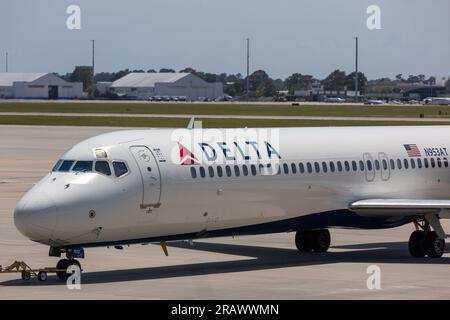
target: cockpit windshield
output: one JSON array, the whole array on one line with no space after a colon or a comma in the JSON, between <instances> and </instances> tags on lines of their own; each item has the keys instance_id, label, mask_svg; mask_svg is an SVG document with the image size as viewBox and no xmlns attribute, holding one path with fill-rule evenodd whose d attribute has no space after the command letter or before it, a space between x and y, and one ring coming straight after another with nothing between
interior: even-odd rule
<instances>
[{"instance_id":1,"label":"cockpit windshield","mask_svg":"<svg viewBox=\"0 0 450 320\"><path fill-rule=\"evenodd\" d=\"M95 172L103 175L110 176L112 175L112 171L109 162L104 160L95 161L89 160L81 160L77 161L73 160L66 160L60 159L55 165L52 170L52 172L70 172L68 171L77 172ZM118 177L124 176L128 171L127 165L123 162L114 161L112 164L113 166L115 176Z\"/></svg>"},{"instance_id":2,"label":"cockpit windshield","mask_svg":"<svg viewBox=\"0 0 450 320\"><path fill-rule=\"evenodd\" d=\"M52 171L66 172L70 171L71 168L74 162L73 160L59 160L53 168Z\"/></svg>"},{"instance_id":3,"label":"cockpit windshield","mask_svg":"<svg viewBox=\"0 0 450 320\"><path fill-rule=\"evenodd\" d=\"M93 161L77 161L74 166L73 165L72 171L77 172L92 172L93 168Z\"/></svg>"}]
</instances>

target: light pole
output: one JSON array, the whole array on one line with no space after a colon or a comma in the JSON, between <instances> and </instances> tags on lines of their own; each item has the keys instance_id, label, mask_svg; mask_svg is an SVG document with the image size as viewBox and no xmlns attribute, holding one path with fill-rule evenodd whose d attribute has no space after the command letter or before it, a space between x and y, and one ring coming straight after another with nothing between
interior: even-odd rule
<instances>
[{"instance_id":1,"label":"light pole","mask_svg":"<svg viewBox=\"0 0 450 320\"><path fill-rule=\"evenodd\" d=\"M95 40L91 40L92 44L92 87L94 84L95 67Z\"/></svg>"},{"instance_id":2,"label":"light pole","mask_svg":"<svg viewBox=\"0 0 450 320\"><path fill-rule=\"evenodd\" d=\"M358 100L358 37L355 37L355 100Z\"/></svg>"},{"instance_id":3,"label":"light pole","mask_svg":"<svg viewBox=\"0 0 450 320\"><path fill-rule=\"evenodd\" d=\"M6 52L6 72L8 72L8 66L9 68L8 63L8 52Z\"/></svg>"},{"instance_id":4,"label":"light pole","mask_svg":"<svg viewBox=\"0 0 450 320\"><path fill-rule=\"evenodd\" d=\"M250 64L250 38L248 38L246 39L247 43L247 70L246 87L246 91L247 101L249 101L249 82Z\"/></svg>"}]
</instances>

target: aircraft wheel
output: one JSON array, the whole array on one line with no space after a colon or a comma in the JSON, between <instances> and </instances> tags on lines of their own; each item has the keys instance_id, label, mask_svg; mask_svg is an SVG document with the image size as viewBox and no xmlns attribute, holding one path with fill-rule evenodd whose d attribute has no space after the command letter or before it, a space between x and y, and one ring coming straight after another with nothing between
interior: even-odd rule
<instances>
[{"instance_id":1,"label":"aircraft wheel","mask_svg":"<svg viewBox=\"0 0 450 320\"><path fill-rule=\"evenodd\" d=\"M411 235L409 239L409 251L412 257L423 257L426 255L425 246L425 239L427 234L425 231L417 230L411 234Z\"/></svg>"},{"instance_id":2,"label":"aircraft wheel","mask_svg":"<svg viewBox=\"0 0 450 320\"><path fill-rule=\"evenodd\" d=\"M69 275L66 272L67 269L69 265L69 260L67 259L63 259L59 260L56 266L57 269L65 270L56 272L57 277L62 281L68 280L67 279Z\"/></svg>"},{"instance_id":3,"label":"aircraft wheel","mask_svg":"<svg viewBox=\"0 0 450 320\"><path fill-rule=\"evenodd\" d=\"M31 274L29 272L25 271L24 270L21 274L21 276L22 280L27 281L31 279Z\"/></svg>"},{"instance_id":4,"label":"aircraft wheel","mask_svg":"<svg viewBox=\"0 0 450 320\"><path fill-rule=\"evenodd\" d=\"M65 281L69 278L70 274L68 274L66 270L70 267L69 266L73 265L77 265L80 269L80 271L82 270L81 267L80 263L76 260L72 259L71 260L65 259L61 259L57 264L56 268L59 269L65 270L66 271L59 271L56 273L58 278L63 281Z\"/></svg>"},{"instance_id":5,"label":"aircraft wheel","mask_svg":"<svg viewBox=\"0 0 450 320\"><path fill-rule=\"evenodd\" d=\"M442 256L445 251L445 240L441 239L439 239L437 233L433 231L432 232L428 232L425 237L424 244L426 255L431 258L438 258L442 257Z\"/></svg>"},{"instance_id":6,"label":"aircraft wheel","mask_svg":"<svg viewBox=\"0 0 450 320\"><path fill-rule=\"evenodd\" d=\"M312 250L311 239L312 231L297 231L296 234L295 239L295 243L297 248L299 252L311 252Z\"/></svg>"},{"instance_id":7,"label":"aircraft wheel","mask_svg":"<svg viewBox=\"0 0 450 320\"><path fill-rule=\"evenodd\" d=\"M325 230L316 230L312 231L312 248L314 252L322 253L327 251L329 249L331 242L331 237L330 233L328 229L323 229Z\"/></svg>"},{"instance_id":8,"label":"aircraft wheel","mask_svg":"<svg viewBox=\"0 0 450 320\"><path fill-rule=\"evenodd\" d=\"M43 271L40 271L37 276L38 280L41 281L46 281L47 279L47 272Z\"/></svg>"}]
</instances>

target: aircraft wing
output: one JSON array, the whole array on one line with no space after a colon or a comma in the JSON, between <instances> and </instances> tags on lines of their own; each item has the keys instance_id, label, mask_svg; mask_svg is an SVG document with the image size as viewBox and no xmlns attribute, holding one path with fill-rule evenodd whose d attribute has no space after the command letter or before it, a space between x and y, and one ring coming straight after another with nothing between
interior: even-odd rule
<instances>
[{"instance_id":1,"label":"aircraft wing","mask_svg":"<svg viewBox=\"0 0 450 320\"><path fill-rule=\"evenodd\" d=\"M432 213L439 213L443 218L446 212L442 212L443 210L450 209L450 200L429 200L407 199L367 199L365 200L361 200L354 202L349 205L349 209L359 215L370 217L383 216L387 217L394 216L421 215Z\"/></svg>"}]
</instances>

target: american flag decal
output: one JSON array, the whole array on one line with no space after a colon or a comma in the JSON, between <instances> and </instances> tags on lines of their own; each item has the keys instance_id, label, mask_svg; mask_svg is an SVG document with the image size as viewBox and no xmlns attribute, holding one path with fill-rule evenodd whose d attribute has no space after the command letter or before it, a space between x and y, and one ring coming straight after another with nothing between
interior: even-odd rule
<instances>
[{"instance_id":1,"label":"american flag decal","mask_svg":"<svg viewBox=\"0 0 450 320\"><path fill-rule=\"evenodd\" d=\"M420 151L416 144L404 144L404 146L406 150L409 157L420 157L422 156Z\"/></svg>"}]
</instances>

